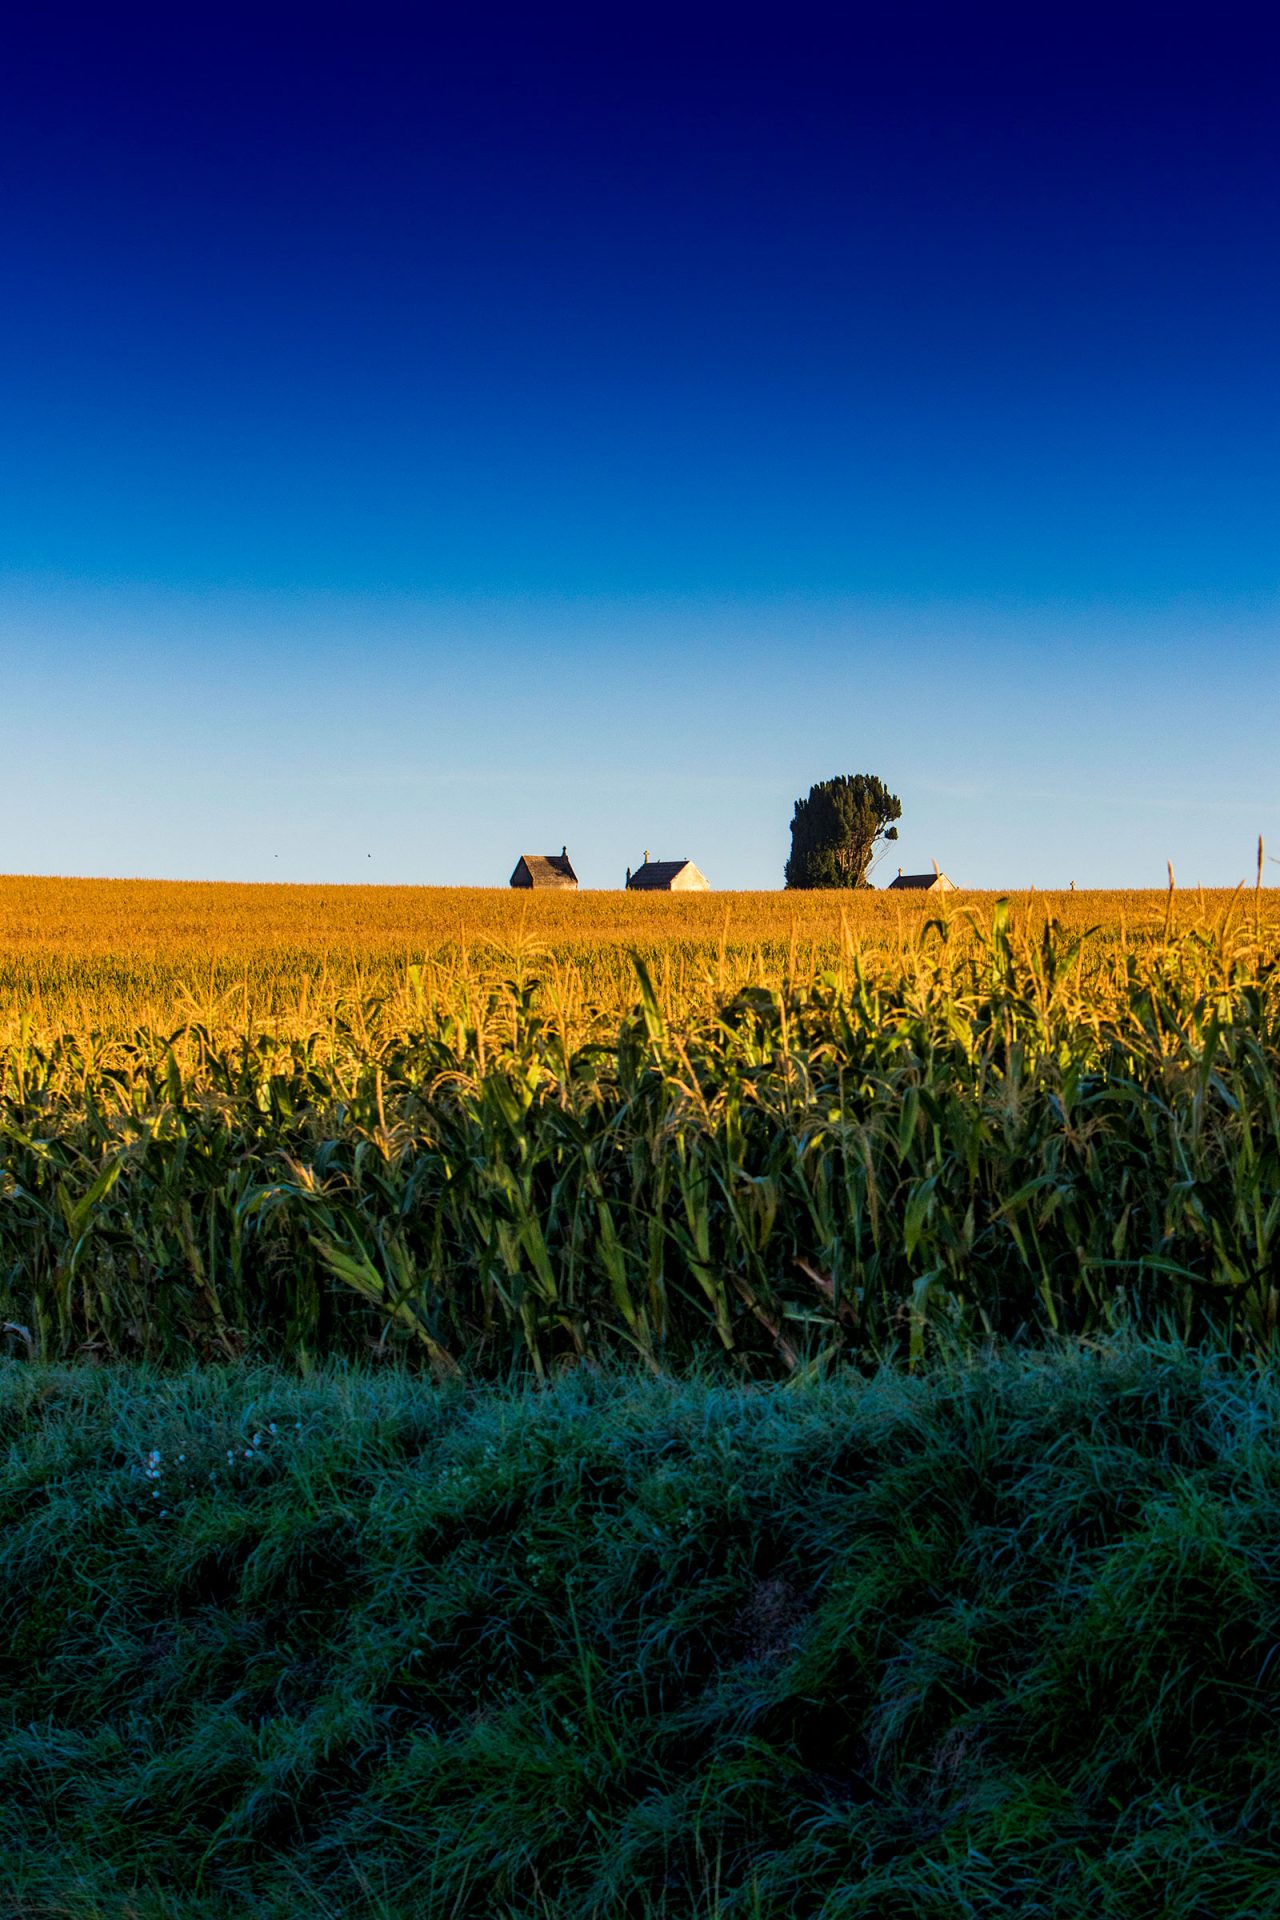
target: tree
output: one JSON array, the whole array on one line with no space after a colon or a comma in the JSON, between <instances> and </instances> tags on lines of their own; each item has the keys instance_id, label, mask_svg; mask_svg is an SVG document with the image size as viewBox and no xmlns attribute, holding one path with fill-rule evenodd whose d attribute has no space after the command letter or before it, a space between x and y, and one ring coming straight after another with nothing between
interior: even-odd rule
<instances>
[{"instance_id":1,"label":"tree","mask_svg":"<svg viewBox=\"0 0 1280 1920\"><path fill-rule=\"evenodd\" d=\"M787 888L860 888L870 886L868 875L876 842L898 839L896 823L901 814L901 803L875 775L843 775L812 785L807 799L797 799L791 826L792 848L784 873Z\"/></svg>"}]
</instances>

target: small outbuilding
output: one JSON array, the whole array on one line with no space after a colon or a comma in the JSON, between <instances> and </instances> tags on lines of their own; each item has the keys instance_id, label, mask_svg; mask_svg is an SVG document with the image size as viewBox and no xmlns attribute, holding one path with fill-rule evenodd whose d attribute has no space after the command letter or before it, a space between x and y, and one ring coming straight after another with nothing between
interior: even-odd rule
<instances>
[{"instance_id":1,"label":"small outbuilding","mask_svg":"<svg viewBox=\"0 0 1280 1920\"><path fill-rule=\"evenodd\" d=\"M567 854L567 848L562 848L560 855L521 854L509 882L511 888L530 889L577 890L578 880Z\"/></svg>"},{"instance_id":2,"label":"small outbuilding","mask_svg":"<svg viewBox=\"0 0 1280 1920\"><path fill-rule=\"evenodd\" d=\"M928 892L948 892L957 890L955 884L939 869L923 874L905 874L900 867L897 877L890 882L888 890L910 890Z\"/></svg>"},{"instance_id":3,"label":"small outbuilding","mask_svg":"<svg viewBox=\"0 0 1280 1920\"><path fill-rule=\"evenodd\" d=\"M659 861L649 860L647 853L643 864L633 872L628 868L625 885L628 890L655 891L710 891L708 881L694 863L688 859Z\"/></svg>"}]
</instances>

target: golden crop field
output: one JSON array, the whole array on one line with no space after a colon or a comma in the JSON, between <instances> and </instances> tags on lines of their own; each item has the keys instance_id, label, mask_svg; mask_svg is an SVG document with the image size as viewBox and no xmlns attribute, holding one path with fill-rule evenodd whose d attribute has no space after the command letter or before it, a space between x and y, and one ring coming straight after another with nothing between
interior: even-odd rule
<instances>
[{"instance_id":1,"label":"golden crop field","mask_svg":"<svg viewBox=\"0 0 1280 1920\"><path fill-rule=\"evenodd\" d=\"M49 1352L308 1352L395 1328L441 1369L625 1350L655 1363L711 1347L753 1367L797 1367L805 1355L917 1350L935 1324L970 1339L1030 1325L1090 1332L1135 1307L1190 1327L1225 1321L1265 1347L1277 1321L1273 1252L1280 1243L1279 893L993 895L625 895L10 879L0 880L0 1278L0 1316Z\"/></svg>"},{"instance_id":2,"label":"golden crop field","mask_svg":"<svg viewBox=\"0 0 1280 1920\"><path fill-rule=\"evenodd\" d=\"M396 999L405 993L410 968L425 969L438 988L548 974L578 1022L611 1022L635 1000L634 951L646 960L667 1011L698 1007L748 982L765 985L813 975L855 954L873 970L918 945L932 922L944 919L957 946L989 922L998 894L798 893L781 891L663 895L605 891L522 893L508 889L273 885L0 877L0 1033L87 1029L102 1033L173 1027L190 1018L219 1031L242 1026L247 1018L288 1024L344 997ZM1103 966L1120 952L1195 932L1214 936L1234 926L1272 938L1280 929L1280 889L1168 893L1162 890L1025 893L1009 897L1013 927L1034 942L1052 920L1067 943L1083 940L1087 966Z\"/></svg>"},{"instance_id":3,"label":"golden crop field","mask_svg":"<svg viewBox=\"0 0 1280 1920\"><path fill-rule=\"evenodd\" d=\"M43 1351L182 1356L408 1343L440 1371L624 1351L656 1366L711 1351L758 1371L924 1350L927 1341L1099 1331L1129 1317L1190 1333L1214 1327L1268 1352L1280 1325L1280 894L853 895L520 895L509 891L267 887L9 879L0 882L0 1320Z\"/></svg>"}]
</instances>

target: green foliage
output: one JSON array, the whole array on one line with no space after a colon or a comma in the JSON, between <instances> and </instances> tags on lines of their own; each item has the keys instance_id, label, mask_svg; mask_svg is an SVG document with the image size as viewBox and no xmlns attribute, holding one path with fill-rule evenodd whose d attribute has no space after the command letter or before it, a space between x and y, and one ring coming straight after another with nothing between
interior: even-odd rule
<instances>
[{"instance_id":1,"label":"green foliage","mask_svg":"<svg viewBox=\"0 0 1280 1920\"><path fill-rule=\"evenodd\" d=\"M1280 1561L1280 1394L1271 1376L1175 1349L1119 1345L974 1367L759 1389L577 1369L543 1390L432 1388L398 1372L211 1370L164 1377L118 1368L0 1366L0 1903L7 1913L207 1920L348 1913L570 1920L1051 1914L1062 1920L1280 1913Z\"/></svg>"},{"instance_id":2,"label":"green foliage","mask_svg":"<svg viewBox=\"0 0 1280 1920\"><path fill-rule=\"evenodd\" d=\"M1221 1332L1244 1349L1273 1350L1280 1231L1280 976L1248 932L1189 936L1083 976L1080 949L1049 927L1038 942L1018 937L1004 905L962 943L945 920L875 980L851 956L843 969L738 992L716 1011L678 1019L642 968L639 1002L610 1045L572 1043L548 988L529 976L466 986L405 1022L375 1001L347 1003L310 1031L220 1036L197 1024L121 1042L83 1034L0 1049L0 1320L25 1329L44 1358L86 1350L173 1362L203 1356L412 1349L437 1372L504 1373L518 1355L543 1372L569 1357L637 1356L653 1367L707 1360L759 1377L847 1357L859 1363L1053 1331L1094 1334L1122 1322Z\"/></svg>"},{"instance_id":3,"label":"green foliage","mask_svg":"<svg viewBox=\"0 0 1280 1920\"><path fill-rule=\"evenodd\" d=\"M863 888L869 884L868 875L876 841L897 839L896 821L901 817L901 803L875 775L843 775L813 785L807 798L797 799L791 826L791 852L785 867L785 884L788 889Z\"/></svg>"}]
</instances>

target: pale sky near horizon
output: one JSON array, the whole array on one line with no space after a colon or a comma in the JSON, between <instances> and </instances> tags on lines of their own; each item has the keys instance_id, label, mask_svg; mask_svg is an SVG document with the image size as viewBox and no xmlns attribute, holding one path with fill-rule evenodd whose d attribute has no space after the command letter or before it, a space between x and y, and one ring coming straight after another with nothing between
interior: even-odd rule
<instances>
[{"instance_id":1,"label":"pale sky near horizon","mask_svg":"<svg viewBox=\"0 0 1280 1920\"><path fill-rule=\"evenodd\" d=\"M175 13L17 24L0 90L0 233L10 293L0 307L0 689L7 785L0 871L202 878L504 884L518 852L569 848L584 885L615 885L644 852L693 857L717 888L780 886L794 799L829 774L876 772L903 800L899 862L981 887L1150 886L1251 881L1259 833L1280 857L1280 214L1271 68L1249 14L1167 10L1158 36L1113 12L1097 35L1081 15L1069 40L1024 9L979 23L925 6L716 17L492 16L483 32L407 9L289 24L231 7L213 29Z\"/></svg>"},{"instance_id":2,"label":"pale sky near horizon","mask_svg":"<svg viewBox=\"0 0 1280 1920\"><path fill-rule=\"evenodd\" d=\"M900 841L882 875L940 864L962 884L981 887L1162 885L1170 858L1182 884L1230 884L1252 874L1258 832L1280 849L1269 726L1241 727L1242 702L1257 716L1275 697L1257 668L1270 631L1266 610L1236 609L1232 623L1189 606L1141 616L829 602L739 606L683 600L476 603L90 590L3 593L0 620L12 645L9 776L26 801L8 823L4 870L164 877L437 884L504 884L518 851L570 847L583 885L615 886L644 853L694 857L717 888L780 885L792 804L811 779L865 765L886 775L904 802ZM1197 688L1195 662L1208 656L1214 672Z\"/></svg>"}]
</instances>

